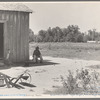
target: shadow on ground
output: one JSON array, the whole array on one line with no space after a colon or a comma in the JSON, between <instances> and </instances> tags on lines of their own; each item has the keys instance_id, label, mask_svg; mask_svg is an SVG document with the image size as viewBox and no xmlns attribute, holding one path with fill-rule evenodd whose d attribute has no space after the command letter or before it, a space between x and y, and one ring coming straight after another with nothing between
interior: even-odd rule
<instances>
[{"instance_id":1,"label":"shadow on ground","mask_svg":"<svg viewBox=\"0 0 100 100\"><path fill-rule=\"evenodd\" d=\"M60 64L58 63L53 62L50 60L44 60L43 63L37 62L39 63L34 63L31 59L30 61L22 63L18 63L9 65L6 65L1 62L0 63L0 70L9 69L13 67L20 67L18 66L25 67L35 67L42 66L53 65Z\"/></svg>"},{"instance_id":2,"label":"shadow on ground","mask_svg":"<svg viewBox=\"0 0 100 100\"><path fill-rule=\"evenodd\" d=\"M32 61L27 62L29 63L25 63L23 67L29 67L34 66L35 67L42 66L51 65L55 65L60 63L51 62L50 60L44 60L43 63L37 62L39 63L35 63Z\"/></svg>"},{"instance_id":3,"label":"shadow on ground","mask_svg":"<svg viewBox=\"0 0 100 100\"><path fill-rule=\"evenodd\" d=\"M34 85L29 83L23 82L18 83L24 86L31 87L37 87Z\"/></svg>"},{"instance_id":4,"label":"shadow on ground","mask_svg":"<svg viewBox=\"0 0 100 100\"><path fill-rule=\"evenodd\" d=\"M15 84L14 87L18 89L25 89L25 87L36 87L35 85L29 83L26 83L26 82L20 82L19 84ZM21 84L19 85L19 84ZM24 87L23 86L24 86Z\"/></svg>"},{"instance_id":5,"label":"shadow on ground","mask_svg":"<svg viewBox=\"0 0 100 100\"><path fill-rule=\"evenodd\" d=\"M0 70L9 69L12 67L10 66L0 66Z\"/></svg>"}]
</instances>

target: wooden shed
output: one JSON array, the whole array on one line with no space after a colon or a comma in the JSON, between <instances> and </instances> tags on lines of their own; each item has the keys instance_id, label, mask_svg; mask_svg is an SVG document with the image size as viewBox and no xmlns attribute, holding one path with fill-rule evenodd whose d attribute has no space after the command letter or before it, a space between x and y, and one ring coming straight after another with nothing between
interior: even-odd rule
<instances>
[{"instance_id":1,"label":"wooden shed","mask_svg":"<svg viewBox=\"0 0 100 100\"><path fill-rule=\"evenodd\" d=\"M10 60L13 62L23 62L28 60L29 58L29 14L33 11L26 6L22 4L10 3L0 3L0 59L4 59L5 60L9 51L10 51Z\"/></svg>"}]
</instances>

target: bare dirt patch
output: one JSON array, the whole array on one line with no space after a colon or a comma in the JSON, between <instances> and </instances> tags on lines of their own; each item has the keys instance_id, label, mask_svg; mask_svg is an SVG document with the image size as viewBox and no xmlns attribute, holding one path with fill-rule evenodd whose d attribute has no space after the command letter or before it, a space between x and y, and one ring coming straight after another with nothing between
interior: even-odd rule
<instances>
[{"instance_id":1,"label":"bare dirt patch","mask_svg":"<svg viewBox=\"0 0 100 100\"><path fill-rule=\"evenodd\" d=\"M14 86L13 88L7 88L7 87L3 87L0 89L0 94L3 94L3 95L10 95L11 96L12 95L12 96L22 97L22 96L31 96L33 97L39 95L40 97L41 95L47 95L48 94L49 96L50 94L48 94L49 92L47 93L47 91L52 91L61 86L62 86L61 79L60 79L60 75L63 75L64 77L66 77L68 73L68 70L75 71L76 69L81 69L81 68L88 68L92 70L93 68L91 68L87 66L91 66L92 65L93 66L93 65L100 65L100 62L98 61L89 60L88 62L87 60L78 60L78 59L66 59L67 58L43 57L45 61L48 61L48 64L45 64L45 63L47 63L47 62L44 62L44 65L39 66L37 65L37 66L30 65L29 67L22 67L22 66L18 66L18 67L12 67L8 69L5 69L4 70L3 69L1 70L2 73L6 74L12 77L16 77L21 74L22 72L25 71L26 69L30 70L30 73L32 77L32 82L30 83L35 86L34 87L24 86L22 85L24 87L24 89L16 89ZM96 69L96 68L94 68L95 69L99 71L100 69ZM19 96L16 95L21 94ZM51 64L50 62L52 62ZM46 94L47 93L47 94Z\"/></svg>"}]
</instances>

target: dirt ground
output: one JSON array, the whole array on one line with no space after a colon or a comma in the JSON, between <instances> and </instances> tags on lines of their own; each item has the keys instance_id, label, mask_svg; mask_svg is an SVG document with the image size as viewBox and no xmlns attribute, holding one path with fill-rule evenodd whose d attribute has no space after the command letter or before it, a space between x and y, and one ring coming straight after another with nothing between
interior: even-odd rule
<instances>
[{"instance_id":1,"label":"dirt ground","mask_svg":"<svg viewBox=\"0 0 100 100\"><path fill-rule=\"evenodd\" d=\"M88 66L95 65L100 65L100 61L88 60L73 59L61 58L52 57L46 56L47 57L42 57L44 58L44 62L43 64L39 64L35 65L36 64L31 64L27 67L28 66L24 67L20 66L2 69L0 71L1 72L8 75L12 77L17 77L22 73L27 69L31 72L28 73L30 73L32 77L31 86L26 86L20 85L25 89L19 88L21 89L14 88L16 87L11 88L7 88L7 86L3 87L0 87L0 96L1 98L6 97L8 98L15 97L21 98L26 97L24 98L30 97L34 98L35 97L40 97L48 95L50 96L50 95L45 93L48 91L52 91L56 89L57 87L62 86L62 81L61 83L60 75L64 76L65 78L68 73L68 70L70 70L74 72L77 69L86 68L90 68L88 69L94 70L94 69L99 71L100 69L100 68L97 69L88 67Z\"/></svg>"}]
</instances>

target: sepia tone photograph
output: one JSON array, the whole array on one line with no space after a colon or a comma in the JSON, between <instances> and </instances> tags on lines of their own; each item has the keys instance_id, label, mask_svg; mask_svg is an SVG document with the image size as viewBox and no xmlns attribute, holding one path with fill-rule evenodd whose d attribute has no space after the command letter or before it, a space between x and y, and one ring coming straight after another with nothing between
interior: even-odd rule
<instances>
[{"instance_id":1,"label":"sepia tone photograph","mask_svg":"<svg viewBox=\"0 0 100 100\"><path fill-rule=\"evenodd\" d=\"M65 1L63 2L0 2L0 98L81 98L85 98L100 97L100 20L100 1L92 2L94 1L88 2L89 1L81 2L77 1L77 2L73 1L71 2Z\"/></svg>"}]
</instances>

